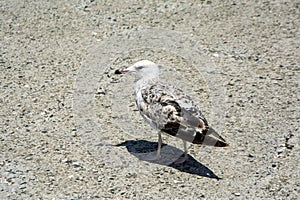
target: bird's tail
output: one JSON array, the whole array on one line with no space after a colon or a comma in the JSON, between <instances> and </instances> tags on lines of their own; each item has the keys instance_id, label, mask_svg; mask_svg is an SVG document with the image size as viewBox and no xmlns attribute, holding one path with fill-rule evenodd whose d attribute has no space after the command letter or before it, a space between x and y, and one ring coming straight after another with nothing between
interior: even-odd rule
<instances>
[{"instance_id":1,"label":"bird's tail","mask_svg":"<svg viewBox=\"0 0 300 200\"><path fill-rule=\"evenodd\" d=\"M222 147L226 147L230 145L225 141L225 139L218 134L214 129L210 127L206 133L207 134L205 134L198 132L197 132L196 136L193 141L192 143L204 145L209 146Z\"/></svg>"}]
</instances>

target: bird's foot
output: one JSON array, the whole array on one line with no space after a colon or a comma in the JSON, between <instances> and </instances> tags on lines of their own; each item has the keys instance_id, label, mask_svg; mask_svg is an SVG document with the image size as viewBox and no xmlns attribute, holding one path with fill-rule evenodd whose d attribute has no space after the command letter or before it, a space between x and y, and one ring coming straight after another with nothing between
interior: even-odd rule
<instances>
[{"instance_id":1,"label":"bird's foot","mask_svg":"<svg viewBox=\"0 0 300 200\"><path fill-rule=\"evenodd\" d=\"M172 163L177 164L181 164L185 162L188 158L188 154L186 153L184 153L184 156L179 158L175 161Z\"/></svg>"}]
</instances>

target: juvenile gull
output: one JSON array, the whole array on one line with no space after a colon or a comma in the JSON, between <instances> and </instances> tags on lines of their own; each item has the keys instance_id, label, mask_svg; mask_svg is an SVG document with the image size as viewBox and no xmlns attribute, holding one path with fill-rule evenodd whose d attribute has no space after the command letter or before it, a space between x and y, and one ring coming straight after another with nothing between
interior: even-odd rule
<instances>
[{"instance_id":1,"label":"juvenile gull","mask_svg":"<svg viewBox=\"0 0 300 200\"><path fill-rule=\"evenodd\" d=\"M158 144L157 155L154 159L159 159L161 150L162 140L161 132L163 132L179 138L183 140L184 148L184 156L176 161L176 163L182 163L188 158L187 141L195 144L199 144L218 147L224 147L228 146L225 140L217 133L213 129L209 127L207 122L200 110L195 104L192 99L181 90L172 85L166 84L160 81L159 76L160 67L156 64L147 60L142 60L127 68L115 71L116 74L122 74L131 72L136 74L135 87L134 86L136 103L141 116L153 127L158 130Z\"/></svg>"}]
</instances>

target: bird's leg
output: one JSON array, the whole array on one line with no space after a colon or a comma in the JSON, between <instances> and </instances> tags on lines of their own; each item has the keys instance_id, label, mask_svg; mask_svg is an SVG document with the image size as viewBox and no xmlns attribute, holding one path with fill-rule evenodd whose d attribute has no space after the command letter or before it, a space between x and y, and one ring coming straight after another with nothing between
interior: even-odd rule
<instances>
[{"instance_id":1,"label":"bird's leg","mask_svg":"<svg viewBox=\"0 0 300 200\"><path fill-rule=\"evenodd\" d=\"M158 135L158 144L157 155L157 159L160 159L161 158L160 151L161 153L162 139L161 133L159 130Z\"/></svg>"},{"instance_id":2,"label":"bird's leg","mask_svg":"<svg viewBox=\"0 0 300 200\"><path fill-rule=\"evenodd\" d=\"M184 157L181 157L174 162L174 164L180 164L184 162L188 159L188 155L187 142L183 140L181 141L183 141L184 149Z\"/></svg>"},{"instance_id":3,"label":"bird's leg","mask_svg":"<svg viewBox=\"0 0 300 200\"><path fill-rule=\"evenodd\" d=\"M145 160L152 161L159 160L161 158L160 151L161 153L162 139L161 133L159 130L158 135L158 145L157 152L156 156L150 155L148 155L145 159Z\"/></svg>"}]
</instances>

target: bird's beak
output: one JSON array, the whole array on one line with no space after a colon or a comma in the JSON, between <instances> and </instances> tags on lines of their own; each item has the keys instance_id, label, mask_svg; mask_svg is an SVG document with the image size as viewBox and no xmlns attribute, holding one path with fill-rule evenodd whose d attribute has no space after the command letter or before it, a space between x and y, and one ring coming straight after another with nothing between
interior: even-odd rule
<instances>
[{"instance_id":1,"label":"bird's beak","mask_svg":"<svg viewBox=\"0 0 300 200\"><path fill-rule=\"evenodd\" d=\"M131 67L119 69L115 71L115 74L124 74L128 72L135 72L135 70L133 66L131 66Z\"/></svg>"},{"instance_id":2,"label":"bird's beak","mask_svg":"<svg viewBox=\"0 0 300 200\"><path fill-rule=\"evenodd\" d=\"M115 72L115 74L124 74L128 72L129 71L125 68L121 69L117 69Z\"/></svg>"},{"instance_id":3,"label":"bird's beak","mask_svg":"<svg viewBox=\"0 0 300 200\"><path fill-rule=\"evenodd\" d=\"M121 69L121 73L124 74L128 72L130 70L128 70L124 68L125 69Z\"/></svg>"}]
</instances>

